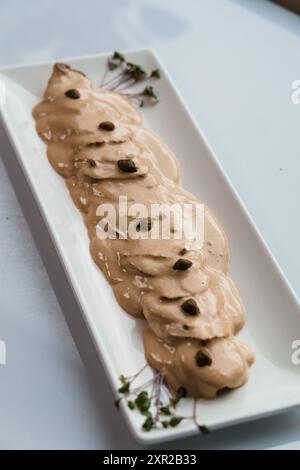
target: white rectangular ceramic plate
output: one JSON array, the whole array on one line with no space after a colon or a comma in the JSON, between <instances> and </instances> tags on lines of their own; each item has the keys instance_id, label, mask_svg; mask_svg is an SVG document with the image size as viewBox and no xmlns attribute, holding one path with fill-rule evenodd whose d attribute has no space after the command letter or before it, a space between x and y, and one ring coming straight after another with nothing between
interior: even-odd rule
<instances>
[{"instance_id":1,"label":"white rectangular ceramic plate","mask_svg":"<svg viewBox=\"0 0 300 470\"><path fill-rule=\"evenodd\" d=\"M197 125L184 104L160 61L152 50L141 50L127 53L131 60L140 63L148 69L161 68L162 77L157 86L161 99L158 105L142 110L148 126L159 133L175 153L181 165L184 187L195 194L211 208L224 227L229 237L231 252L231 267L230 272L240 291L248 313L247 323L241 335L255 350L256 361L250 372L250 379L246 386L211 401L200 400L198 404L198 422L212 429L280 412L300 404L300 369L291 362L291 343L300 337L299 303L223 171ZM80 214L73 204L63 181L55 172L47 161L44 145L36 134L31 114L32 108L40 99L54 63L4 68L0 69L0 78L6 83L6 104L1 106L1 112L6 131L43 215L80 306L92 338L104 365L114 391L119 386L118 378L121 373L127 375L135 373L145 363L141 337L142 321L137 322L124 313L117 303L107 282L90 257L88 236ZM135 437L144 443L155 443L196 433L197 429L191 421L184 421L174 429L154 430L148 433L141 429L141 417L126 406L121 406ZM108 55L63 60L83 71L98 85L102 76ZM191 400L184 400L177 414L190 414Z\"/></svg>"}]
</instances>

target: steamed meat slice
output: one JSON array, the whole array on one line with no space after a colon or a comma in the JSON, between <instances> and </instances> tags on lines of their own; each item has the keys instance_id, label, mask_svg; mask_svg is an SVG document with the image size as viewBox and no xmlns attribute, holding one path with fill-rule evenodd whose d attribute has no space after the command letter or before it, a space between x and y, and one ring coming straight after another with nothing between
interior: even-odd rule
<instances>
[{"instance_id":1,"label":"steamed meat slice","mask_svg":"<svg viewBox=\"0 0 300 470\"><path fill-rule=\"evenodd\" d=\"M219 390L230 388L236 388L246 384L248 377L248 369L254 361L254 355L245 344L234 338L218 338L205 342L199 340L175 338L164 340L157 337L148 326L144 331L144 348L147 361L153 368L161 373L169 385L176 391L183 386L188 396L207 398L214 398Z\"/></svg>"}]
</instances>

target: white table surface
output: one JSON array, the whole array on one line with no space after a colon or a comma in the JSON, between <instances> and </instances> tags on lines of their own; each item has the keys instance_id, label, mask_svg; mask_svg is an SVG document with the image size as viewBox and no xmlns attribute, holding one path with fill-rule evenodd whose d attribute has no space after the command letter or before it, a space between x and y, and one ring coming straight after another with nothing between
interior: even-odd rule
<instances>
[{"instance_id":1,"label":"white table surface","mask_svg":"<svg viewBox=\"0 0 300 470\"><path fill-rule=\"evenodd\" d=\"M118 49L152 46L158 51L220 160L298 295L300 294L299 257L300 146L299 141L300 107L291 103L291 81L300 78L300 18L263 0L84 0L2 0L0 4L0 65L31 62ZM26 448L131 449L139 448L129 433L121 415L114 408L108 383L100 366L98 373L100 388L94 386L80 358L60 309L44 267L3 165L0 160L0 339L7 343L7 364L0 367L0 449ZM163 445L164 449L229 449L273 447L300 439L300 409L274 417L218 431L203 437L199 436Z\"/></svg>"}]
</instances>

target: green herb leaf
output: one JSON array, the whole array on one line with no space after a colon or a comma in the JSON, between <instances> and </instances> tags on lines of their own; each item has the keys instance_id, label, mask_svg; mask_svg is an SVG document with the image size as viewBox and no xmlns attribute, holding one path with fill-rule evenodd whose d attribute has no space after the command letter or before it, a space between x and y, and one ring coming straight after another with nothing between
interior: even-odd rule
<instances>
[{"instance_id":1,"label":"green herb leaf","mask_svg":"<svg viewBox=\"0 0 300 470\"><path fill-rule=\"evenodd\" d=\"M201 433L206 434L210 433L210 431L207 426L202 425L198 425L198 428Z\"/></svg>"},{"instance_id":2,"label":"green herb leaf","mask_svg":"<svg viewBox=\"0 0 300 470\"><path fill-rule=\"evenodd\" d=\"M161 413L166 416L170 416L171 414L169 407L165 406L162 406L160 409Z\"/></svg>"},{"instance_id":3,"label":"green herb leaf","mask_svg":"<svg viewBox=\"0 0 300 470\"><path fill-rule=\"evenodd\" d=\"M147 391L143 391L141 392L140 392L135 401L135 404L137 408L138 408L140 412L145 412L149 410L151 403L148 397L148 393Z\"/></svg>"},{"instance_id":4,"label":"green herb leaf","mask_svg":"<svg viewBox=\"0 0 300 470\"><path fill-rule=\"evenodd\" d=\"M118 390L119 393L125 394L129 392L130 385L129 383L125 383L125 384L121 386Z\"/></svg>"},{"instance_id":5,"label":"green herb leaf","mask_svg":"<svg viewBox=\"0 0 300 470\"><path fill-rule=\"evenodd\" d=\"M150 78L160 79L161 76L160 73L159 69L156 69L152 71L150 75Z\"/></svg>"},{"instance_id":6,"label":"green herb leaf","mask_svg":"<svg viewBox=\"0 0 300 470\"><path fill-rule=\"evenodd\" d=\"M117 51L115 51L113 55L113 59L116 60L120 61L121 62L125 62L125 58L123 54Z\"/></svg>"},{"instance_id":7,"label":"green herb leaf","mask_svg":"<svg viewBox=\"0 0 300 470\"><path fill-rule=\"evenodd\" d=\"M182 421L182 417L174 416L170 419L169 424L171 427L175 427Z\"/></svg>"},{"instance_id":8,"label":"green herb leaf","mask_svg":"<svg viewBox=\"0 0 300 470\"><path fill-rule=\"evenodd\" d=\"M129 62L127 62L127 71L135 81L141 81L145 79L147 75L145 71L140 65Z\"/></svg>"},{"instance_id":9,"label":"green herb leaf","mask_svg":"<svg viewBox=\"0 0 300 470\"><path fill-rule=\"evenodd\" d=\"M157 101L158 101L158 96L156 92L155 92L153 87L152 86L148 86L143 90L142 95L145 96L149 97Z\"/></svg>"},{"instance_id":10,"label":"green herb leaf","mask_svg":"<svg viewBox=\"0 0 300 470\"><path fill-rule=\"evenodd\" d=\"M127 382L127 381L124 375L120 375L119 378L119 379L122 384L126 384Z\"/></svg>"},{"instance_id":11,"label":"green herb leaf","mask_svg":"<svg viewBox=\"0 0 300 470\"><path fill-rule=\"evenodd\" d=\"M149 432L152 428L154 424L153 418L151 417L147 417L145 421L142 426L145 431Z\"/></svg>"},{"instance_id":12,"label":"green herb leaf","mask_svg":"<svg viewBox=\"0 0 300 470\"><path fill-rule=\"evenodd\" d=\"M135 409L135 405L134 401L130 401L132 400L128 401L128 406L131 410Z\"/></svg>"}]
</instances>

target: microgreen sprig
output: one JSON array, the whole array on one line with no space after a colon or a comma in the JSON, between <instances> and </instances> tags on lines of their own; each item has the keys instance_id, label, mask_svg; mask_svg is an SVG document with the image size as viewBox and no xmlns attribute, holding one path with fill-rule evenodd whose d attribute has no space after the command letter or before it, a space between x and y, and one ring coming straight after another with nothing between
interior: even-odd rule
<instances>
[{"instance_id":1,"label":"microgreen sprig","mask_svg":"<svg viewBox=\"0 0 300 470\"><path fill-rule=\"evenodd\" d=\"M177 414L177 407L179 403L186 395L186 391L182 386L175 393L164 380L163 375L152 370L153 376L144 383L133 388L133 385L136 380L145 370L148 366L147 364L132 376L126 377L123 375L119 376L120 386L118 390L120 396L116 403L117 408L122 400L126 400L128 408L140 413L144 418L142 429L147 432L153 429L166 428L173 428L177 426L184 420L193 420L198 429L201 433L205 433L209 432L208 427L197 424L196 407L197 402L194 398L193 405L193 412L191 416L181 416Z\"/></svg>"},{"instance_id":2,"label":"microgreen sprig","mask_svg":"<svg viewBox=\"0 0 300 470\"><path fill-rule=\"evenodd\" d=\"M137 93L126 93L125 95L130 98L137 101L140 107L142 107L146 104L154 104L158 102L159 100L157 92L155 92L153 87L151 86L146 86L143 90Z\"/></svg>"},{"instance_id":3,"label":"microgreen sprig","mask_svg":"<svg viewBox=\"0 0 300 470\"><path fill-rule=\"evenodd\" d=\"M125 57L122 53L115 51L113 55L108 60L105 72L101 82L101 87L112 91L116 91L126 96L135 103L142 107L147 104L153 104L158 102L158 94L151 85L146 86L144 89L136 93L124 93L123 90L127 89L139 82L147 82L159 79L161 77L159 69L153 69L150 73L146 72L141 65L127 61ZM106 80L109 71L113 71L117 69L121 71L108 80Z\"/></svg>"}]
</instances>

